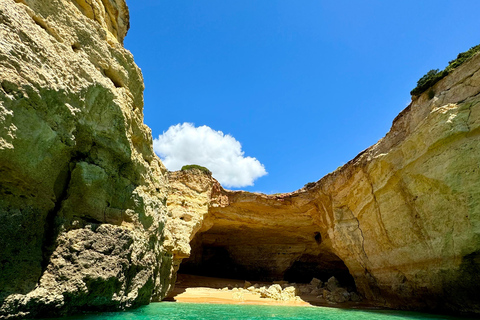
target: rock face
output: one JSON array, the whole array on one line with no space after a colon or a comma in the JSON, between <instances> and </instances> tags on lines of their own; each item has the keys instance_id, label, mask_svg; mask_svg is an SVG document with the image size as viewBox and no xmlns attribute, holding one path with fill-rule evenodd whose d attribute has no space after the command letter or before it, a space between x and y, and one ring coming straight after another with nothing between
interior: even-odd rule
<instances>
[{"instance_id":1,"label":"rock face","mask_svg":"<svg viewBox=\"0 0 480 320\"><path fill-rule=\"evenodd\" d=\"M473 57L412 102L394 121L391 131L379 142L336 171L296 192L279 195L268 195L224 190L211 176L195 171L168 173L153 152L151 133L143 123L143 84L141 72L121 44L128 28L128 10L123 0L1 0L0 8L0 318L57 316L86 310L118 310L162 299L171 288L178 268L183 272L220 276L308 283L314 276L319 279L313 294L322 294L334 301L353 300L352 291L338 286L354 286L364 298L385 306L401 308L422 308L480 313L480 91L480 55ZM293 297L295 287L285 293ZM340 282L328 281L333 275ZM326 282L322 293L319 285Z\"/></svg>"},{"instance_id":2,"label":"rock face","mask_svg":"<svg viewBox=\"0 0 480 320\"><path fill-rule=\"evenodd\" d=\"M176 278L176 273L183 259L190 257L191 253L190 243L198 231L208 230L211 224L208 218L209 208L216 203L222 203L222 198L217 198L218 190L222 189L219 183L208 174L196 169L185 171L169 172L168 176L170 181L168 193L168 200L167 205L169 210L164 233L164 248L172 257L172 276L170 279L169 289L173 288Z\"/></svg>"},{"instance_id":3,"label":"rock face","mask_svg":"<svg viewBox=\"0 0 480 320\"><path fill-rule=\"evenodd\" d=\"M218 189L212 195L207 214L204 207L195 227L196 234L191 243L193 254L180 265L181 272L209 275L207 270L213 270L218 275L223 271L225 276L248 279L257 278L261 275L271 278L308 282L314 275L326 282L326 275L334 275L342 282L348 281L348 275L352 276L357 289L366 299L381 305L397 308L426 309L480 313L480 182L480 55L476 55L411 103L394 121L390 132L380 141L334 172L296 192L280 195L267 195ZM346 270L347 274L333 274L334 270ZM200 228L197 223L203 219L208 222ZM191 239L194 233L187 233L184 239ZM298 279L308 274L310 279ZM334 292L340 297L343 292Z\"/></svg>"},{"instance_id":4,"label":"rock face","mask_svg":"<svg viewBox=\"0 0 480 320\"><path fill-rule=\"evenodd\" d=\"M332 239L333 249L345 263L356 280L357 288L369 299L384 302L387 306L459 310L469 312L480 312L479 287L480 273L480 101L480 56L478 55L433 87L435 95L431 100L426 92L416 100L395 119L391 131L375 145L365 151L340 169L320 180L311 190L307 190L319 207L313 214L325 228L323 232Z\"/></svg>"},{"instance_id":5,"label":"rock face","mask_svg":"<svg viewBox=\"0 0 480 320\"><path fill-rule=\"evenodd\" d=\"M1 0L0 8L0 249L0 317L60 315L85 310L121 309L148 303L152 299L161 299L168 288L171 268L171 255L163 252L162 235L166 210L166 170L154 154L150 130L143 123L143 80L139 68L134 64L132 55L122 47L122 42L128 28L128 11L124 0Z\"/></svg>"}]
</instances>

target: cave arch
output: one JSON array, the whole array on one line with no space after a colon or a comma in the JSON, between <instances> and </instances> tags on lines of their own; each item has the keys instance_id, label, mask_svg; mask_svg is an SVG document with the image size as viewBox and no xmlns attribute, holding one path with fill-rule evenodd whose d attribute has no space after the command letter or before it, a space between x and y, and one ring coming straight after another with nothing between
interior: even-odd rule
<instances>
[{"instance_id":1,"label":"cave arch","mask_svg":"<svg viewBox=\"0 0 480 320\"><path fill-rule=\"evenodd\" d=\"M354 282L346 265L334 252L327 221L319 220L317 209L325 206L318 204L312 205L310 197L304 198L305 194L301 192L289 194L268 195L238 191L225 191L212 177L196 171L179 171L169 175L172 191L167 205L171 211L173 219L169 221L166 245L177 250L175 259L179 274L183 274L252 281L276 281L283 280L299 282L310 282L313 277L326 281L330 276L335 276L350 286Z\"/></svg>"},{"instance_id":2,"label":"cave arch","mask_svg":"<svg viewBox=\"0 0 480 320\"><path fill-rule=\"evenodd\" d=\"M223 225L219 226L214 224L212 228L195 236L191 242L191 256L181 262L178 273L220 278L254 281L277 281L282 280L299 283L309 283L314 277L326 282L330 277L335 276L343 286L355 288L355 282L344 262L332 251L328 238L321 235L320 231L314 230L299 234L277 229L261 228L247 228L243 226L240 230Z\"/></svg>"}]
</instances>

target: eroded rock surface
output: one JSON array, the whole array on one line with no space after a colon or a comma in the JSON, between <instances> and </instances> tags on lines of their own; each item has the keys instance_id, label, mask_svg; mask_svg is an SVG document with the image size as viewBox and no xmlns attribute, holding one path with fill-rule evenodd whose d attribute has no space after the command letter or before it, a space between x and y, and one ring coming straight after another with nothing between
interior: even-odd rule
<instances>
[{"instance_id":1,"label":"eroded rock surface","mask_svg":"<svg viewBox=\"0 0 480 320\"><path fill-rule=\"evenodd\" d=\"M304 207L300 206L294 208L283 201L287 196L270 197L267 202L262 204L263 195L224 190L212 177L197 170L171 173L170 178L171 193L168 202L168 207L173 216L167 223L166 239L171 238L175 241L166 240L171 244L175 259L182 262L180 272L217 277L273 281L286 277L293 281L297 281L299 276L288 272L294 264L324 271L326 280L331 275L346 276L346 282L353 282L344 263L331 251L331 242L322 240L320 230ZM308 282L312 277L306 273L303 280Z\"/></svg>"},{"instance_id":2,"label":"eroded rock surface","mask_svg":"<svg viewBox=\"0 0 480 320\"><path fill-rule=\"evenodd\" d=\"M0 297L0 317L46 316L59 315L85 310L121 309L148 303L152 299L160 299L168 288L171 266L171 255L163 253L161 238L166 212L166 170L154 154L150 130L143 123L143 79L129 52L121 45L128 28L128 11L124 0L1 0L0 5Z\"/></svg>"},{"instance_id":3,"label":"eroded rock surface","mask_svg":"<svg viewBox=\"0 0 480 320\"><path fill-rule=\"evenodd\" d=\"M383 139L338 170L322 179L311 189L304 192L311 194L317 209L312 214L325 229L324 234L331 238L334 251L345 263L354 277L358 288L368 299L377 301L393 307L400 307L459 310L469 312L480 312L479 287L480 255L480 124L480 57L478 55L432 88L436 95L430 100L426 92L416 100L395 119L391 130Z\"/></svg>"},{"instance_id":4,"label":"eroded rock surface","mask_svg":"<svg viewBox=\"0 0 480 320\"><path fill-rule=\"evenodd\" d=\"M480 55L476 55L411 103L394 121L390 132L380 141L334 172L296 192L279 195L267 195L218 189L212 195L212 199L223 199L221 204L212 200L206 214L203 208L201 218L209 222L192 238L192 255L182 263L180 271L193 274L206 267L200 274L209 276L208 270L216 269L216 275L250 279L263 275L272 278L299 277L303 274L327 274L344 267L354 279L358 292L368 300L384 306L415 309L429 309L480 313L480 182ZM334 289L327 294L340 301L346 292ZM192 234L188 233L182 236L190 240Z\"/></svg>"},{"instance_id":5,"label":"eroded rock surface","mask_svg":"<svg viewBox=\"0 0 480 320\"><path fill-rule=\"evenodd\" d=\"M169 281L169 290L173 288L176 278L176 273L183 259L190 257L191 253L191 248L190 243L197 232L209 229L211 225L208 213L211 206L222 203L222 198L217 196L218 190L222 189L219 183L208 174L196 169L185 171L169 172L169 182L168 200L167 205L169 210L164 233L164 248L172 257L172 276Z\"/></svg>"},{"instance_id":6,"label":"eroded rock surface","mask_svg":"<svg viewBox=\"0 0 480 320\"><path fill-rule=\"evenodd\" d=\"M267 195L225 190L213 179L200 173L170 173L171 187L167 189L167 172L153 152L150 130L143 124L142 74L122 44L128 28L128 11L124 0L1 0L0 6L0 196L0 318L55 316L87 310L116 310L136 306L161 299L170 288L180 261L185 271L213 272L217 275L308 282L315 274L327 285L309 290L333 300L344 300L349 291L327 281L333 275L345 283L352 279L359 293L368 300L392 307L480 312L480 154L479 150L480 116L480 55L465 63L418 98L395 119L391 131L379 142L336 171L296 192L279 195Z\"/></svg>"}]
</instances>

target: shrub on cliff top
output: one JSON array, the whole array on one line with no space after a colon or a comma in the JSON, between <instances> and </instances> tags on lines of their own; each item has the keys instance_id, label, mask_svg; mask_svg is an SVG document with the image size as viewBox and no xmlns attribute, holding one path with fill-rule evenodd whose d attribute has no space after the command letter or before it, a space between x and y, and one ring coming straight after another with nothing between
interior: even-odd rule
<instances>
[{"instance_id":1,"label":"shrub on cliff top","mask_svg":"<svg viewBox=\"0 0 480 320\"><path fill-rule=\"evenodd\" d=\"M440 72L439 69L433 69L427 72L427 73L417 81L417 87L411 91L411 95L419 95L425 91L429 88L430 88L449 73L445 70L444 70Z\"/></svg>"},{"instance_id":2,"label":"shrub on cliff top","mask_svg":"<svg viewBox=\"0 0 480 320\"><path fill-rule=\"evenodd\" d=\"M469 49L468 51L460 53L455 60L450 61L448 66L442 71L439 71L439 69L433 69L429 71L422 77L418 80L417 85L414 89L410 92L412 96L417 96L421 94L431 87L458 67L473 56L480 51L480 44Z\"/></svg>"},{"instance_id":3,"label":"shrub on cliff top","mask_svg":"<svg viewBox=\"0 0 480 320\"><path fill-rule=\"evenodd\" d=\"M199 165L193 164L191 165L184 165L181 169L181 171L185 171L195 169L197 169L209 175L211 175L212 174L210 170L205 167Z\"/></svg>"}]
</instances>

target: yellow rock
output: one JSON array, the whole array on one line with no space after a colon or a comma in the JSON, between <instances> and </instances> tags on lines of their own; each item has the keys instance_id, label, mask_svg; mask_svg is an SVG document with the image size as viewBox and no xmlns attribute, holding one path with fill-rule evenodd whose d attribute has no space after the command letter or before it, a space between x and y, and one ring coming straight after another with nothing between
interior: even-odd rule
<instances>
[{"instance_id":1,"label":"yellow rock","mask_svg":"<svg viewBox=\"0 0 480 320\"><path fill-rule=\"evenodd\" d=\"M162 247L162 235L166 209L167 184L166 169L153 152L150 129L143 124L143 77L131 54L121 44L128 28L128 10L124 0L15 0L1 0L0 6L0 184L2 191L0 209L0 317L37 317L37 310L44 310L42 316L57 316L80 311L92 305L116 310L149 303L151 299L161 299L167 291L172 269L172 258Z\"/></svg>"}]
</instances>

